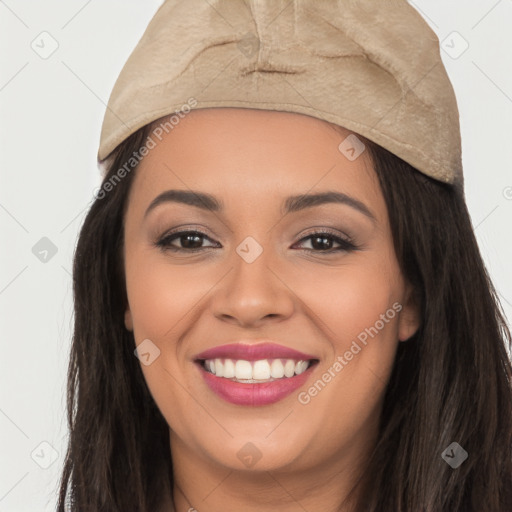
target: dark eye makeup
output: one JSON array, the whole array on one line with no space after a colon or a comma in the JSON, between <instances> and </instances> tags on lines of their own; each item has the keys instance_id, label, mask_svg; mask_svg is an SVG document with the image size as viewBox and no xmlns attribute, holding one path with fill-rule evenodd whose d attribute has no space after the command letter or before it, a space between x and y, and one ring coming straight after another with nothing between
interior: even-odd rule
<instances>
[{"instance_id":1,"label":"dark eye makeup","mask_svg":"<svg viewBox=\"0 0 512 512\"><path fill-rule=\"evenodd\" d=\"M183 230L167 233L153 244L164 252L169 251L177 253L195 253L213 248L219 248L222 246L217 242L213 242L209 236L199 230L196 229L192 230ZM350 238L341 236L337 233L326 228L308 233L309 234L299 240L298 244L305 241L310 241L312 247L303 250L310 253L323 254L328 254L353 251L359 248ZM201 246L205 239L214 243L205 247ZM177 240L181 247L174 244ZM335 243L339 247L332 247Z\"/></svg>"}]
</instances>

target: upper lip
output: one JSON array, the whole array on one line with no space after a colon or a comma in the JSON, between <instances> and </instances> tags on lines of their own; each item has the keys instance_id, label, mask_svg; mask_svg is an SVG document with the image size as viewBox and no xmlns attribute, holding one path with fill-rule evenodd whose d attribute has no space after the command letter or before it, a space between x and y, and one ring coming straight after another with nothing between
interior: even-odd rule
<instances>
[{"instance_id":1,"label":"upper lip","mask_svg":"<svg viewBox=\"0 0 512 512\"><path fill-rule=\"evenodd\" d=\"M317 359L314 355L310 355L282 345L271 342L260 342L256 344L253 342L245 342L241 341L236 343L232 343L214 347L206 350L198 354L193 358L196 360L203 360L221 358L252 361L267 359L275 359L280 358L284 359L305 360Z\"/></svg>"}]
</instances>

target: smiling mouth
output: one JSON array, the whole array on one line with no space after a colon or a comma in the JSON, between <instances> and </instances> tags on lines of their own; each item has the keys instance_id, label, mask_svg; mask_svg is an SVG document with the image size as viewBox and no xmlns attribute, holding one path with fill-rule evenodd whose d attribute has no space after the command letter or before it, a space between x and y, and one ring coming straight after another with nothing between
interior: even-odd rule
<instances>
[{"instance_id":1,"label":"smiling mouth","mask_svg":"<svg viewBox=\"0 0 512 512\"><path fill-rule=\"evenodd\" d=\"M284 380L292 378L303 373L310 368L318 363L318 359L301 360L280 358L264 359L251 361L240 359L216 358L214 359L198 359L196 361L204 371L219 378L227 379L233 382L248 384L268 383L278 380Z\"/></svg>"}]
</instances>

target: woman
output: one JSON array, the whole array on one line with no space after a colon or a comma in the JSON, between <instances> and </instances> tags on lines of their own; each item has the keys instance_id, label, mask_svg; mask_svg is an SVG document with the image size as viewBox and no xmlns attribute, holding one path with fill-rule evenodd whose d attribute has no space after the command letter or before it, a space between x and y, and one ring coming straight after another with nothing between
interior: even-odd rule
<instances>
[{"instance_id":1,"label":"woman","mask_svg":"<svg viewBox=\"0 0 512 512\"><path fill-rule=\"evenodd\" d=\"M69 374L68 400L70 443L62 480L59 511L69 490L73 510L210 511L502 511L512 510L512 369L506 350L510 335L494 289L482 262L464 199L457 106L432 32L407 2L293 2L210 3L166 1L158 11L116 82L105 117L99 156L107 172L81 230L74 262L75 327Z\"/></svg>"}]
</instances>

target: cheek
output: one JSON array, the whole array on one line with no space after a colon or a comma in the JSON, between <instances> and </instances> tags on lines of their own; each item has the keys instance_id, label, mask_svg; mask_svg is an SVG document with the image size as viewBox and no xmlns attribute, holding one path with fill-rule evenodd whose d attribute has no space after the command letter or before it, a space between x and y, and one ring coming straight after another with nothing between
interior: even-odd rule
<instances>
[{"instance_id":1,"label":"cheek","mask_svg":"<svg viewBox=\"0 0 512 512\"><path fill-rule=\"evenodd\" d=\"M376 258L372 264L369 260L363 265L347 266L328 273L317 273L314 280L315 288L307 284L305 276L299 284L304 302L318 318L317 325L321 326L323 333L330 343L331 352L320 368L316 377L298 398L305 411L319 410L331 411L328 417L322 417L325 428L340 432L340 421L344 426L344 431L347 435L360 431L366 423L377 412L391 372L398 343L398 321L402 296L401 279L398 269L389 261Z\"/></svg>"},{"instance_id":2,"label":"cheek","mask_svg":"<svg viewBox=\"0 0 512 512\"><path fill-rule=\"evenodd\" d=\"M193 398L183 385L186 380L186 369L183 365L179 341L185 327L194 325L201 306L201 300L206 298L209 291L218 279L196 268L172 265L168 264L162 256L137 248L126 259L126 282L130 309L133 321L135 343L139 345L145 339L151 340L159 349L158 357L149 365L141 364L141 369L151 394L164 417L173 430L180 433L180 438L191 440L189 430L192 422L199 418L204 419L202 412ZM189 411L190 414L176 414L176 411Z\"/></svg>"},{"instance_id":3,"label":"cheek","mask_svg":"<svg viewBox=\"0 0 512 512\"><path fill-rule=\"evenodd\" d=\"M167 264L164 258L160 255L156 255L141 250L127 258L126 269L126 279L128 298L134 325L134 330L136 341L146 338L158 340L168 339L174 335L174 331L179 332L180 321L189 323L202 299L215 282L211 274L196 267L189 267Z\"/></svg>"},{"instance_id":4,"label":"cheek","mask_svg":"<svg viewBox=\"0 0 512 512\"><path fill-rule=\"evenodd\" d=\"M377 348L388 350L388 341L398 337L398 315L396 310L401 308L392 304L400 302L402 294L401 280L398 268L388 261L374 257L353 265L340 266L336 268L319 267L313 272L296 272L295 277L289 276L288 280L293 279L293 289L304 305L304 314L311 316L312 320L322 328L323 333L331 342L332 347L336 354L342 353L349 348L352 341L358 338L363 341L367 331L376 325L382 342Z\"/></svg>"}]
</instances>

